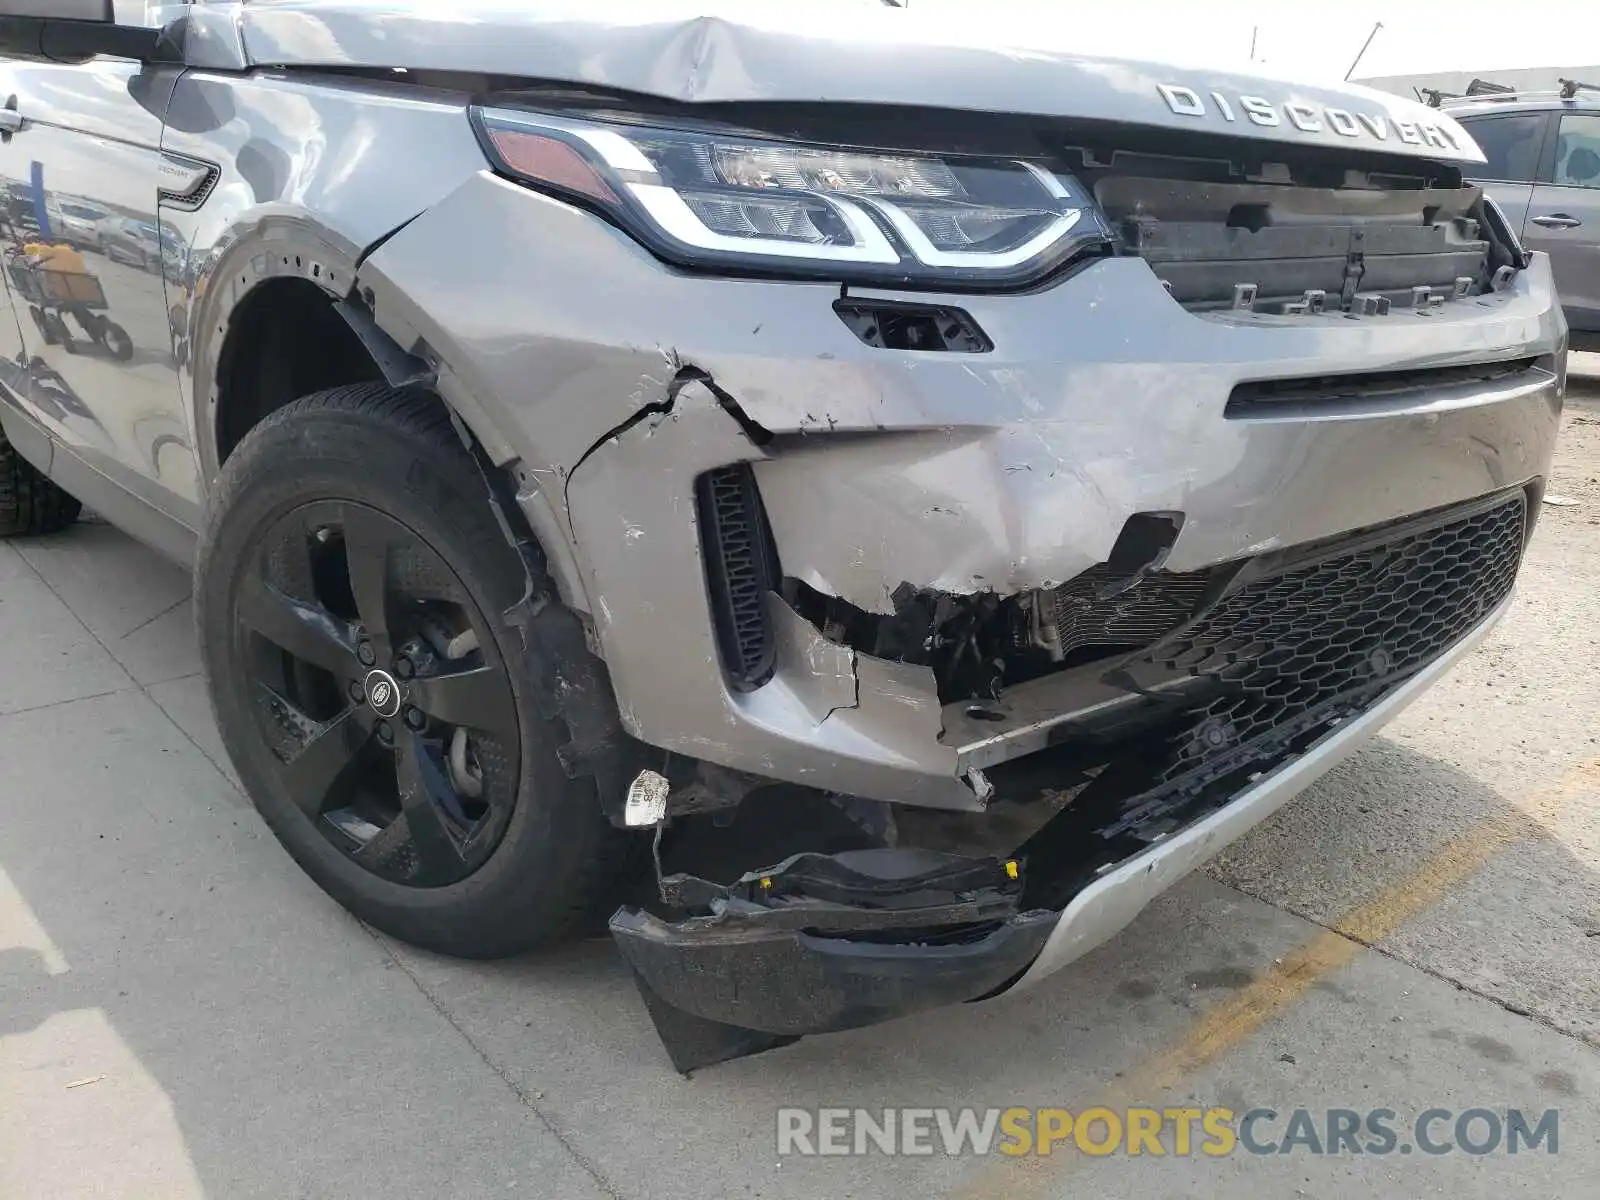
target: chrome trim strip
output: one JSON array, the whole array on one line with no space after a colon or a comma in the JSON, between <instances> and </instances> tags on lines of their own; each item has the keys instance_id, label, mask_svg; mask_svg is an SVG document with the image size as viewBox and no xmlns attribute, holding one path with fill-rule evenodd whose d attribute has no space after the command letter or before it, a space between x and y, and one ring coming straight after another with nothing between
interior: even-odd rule
<instances>
[{"instance_id":1,"label":"chrome trim strip","mask_svg":"<svg viewBox=\"0 0 1600 1200\"><path fill-rule=\"evenodd\" d=\"M1247 410L1225 413L1226 420L1257 423L1341 421L1372 418L1391 419L1397 416L1431 416L1467 408L1511 403L1559 388L1556 376L1543 368L1533 367L1523 378L1511 383L1470 383L1431 388L1423 387L1368 397L1298 401L1264 401L1252 403Z\"/></svg>"}]
</instances>

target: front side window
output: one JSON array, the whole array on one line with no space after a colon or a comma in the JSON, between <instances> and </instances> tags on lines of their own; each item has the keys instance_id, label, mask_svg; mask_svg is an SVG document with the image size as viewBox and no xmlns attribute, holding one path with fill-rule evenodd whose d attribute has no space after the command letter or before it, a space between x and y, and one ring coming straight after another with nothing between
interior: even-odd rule
<instances>
[{"instance_id":1,"label":"front side window","mask_svg":"<svg viewBox=\"0 0 1600 1200\"><path fill-rule=\"evenodd\" d=\"M1562 117L1558 141L1553 182L1559 185L1593 188L1600 188L1600 114L1567 114Z\"/></svg>"},{"instance_id":2,"label":"front side window","mask_svg":"<svg viewBox=\"0 0 1600 1200\"><path fill-rule=\"evenodd\" d=\"M1479 146L1488 161L1483 169L1468 168L1468 173L1487 180L1515 182L1532 182L1535 177L1545 117L1542 113L1487 117L1467 120L1462 123Z\"/></svg>"}]
</instances>

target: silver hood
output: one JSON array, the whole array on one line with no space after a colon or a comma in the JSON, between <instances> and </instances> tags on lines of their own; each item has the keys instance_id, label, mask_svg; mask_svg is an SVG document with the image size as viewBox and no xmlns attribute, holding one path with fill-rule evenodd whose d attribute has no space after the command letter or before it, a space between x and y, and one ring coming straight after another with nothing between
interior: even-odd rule
<instances>
[{"instance_id":1,"label":"silver hood","mask_svg":"<svg viewBox=\"0 0 1600 1200\"><path fill-rule=\"evenodd\" d=\"M1445 113L1357 85L1313 85L1221 70L1163 65L1015 45L973 44L973 31L874 3L684 3L666 0L247 0L241 4L200 5L204 28L191 44L200 57L217 54L223 41L249 66L335 66L440 70L507 75L631 92L687 103L771 101L912 105L1046 117L1102 120L1193 131L1232 132L1285 143L1316 144L1475 163L1484 161L1469 135Z\"/></svg>"}]
</instances>

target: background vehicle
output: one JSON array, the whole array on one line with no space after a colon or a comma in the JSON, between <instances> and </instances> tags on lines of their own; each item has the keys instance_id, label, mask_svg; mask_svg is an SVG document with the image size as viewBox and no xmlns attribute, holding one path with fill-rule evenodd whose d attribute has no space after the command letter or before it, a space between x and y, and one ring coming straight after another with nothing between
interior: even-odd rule
<instances>
[{"instance_id":1,"label":"background vehicle","mask_svg":"<svg viewBox=\"0 0 1600 1200\"><path fill-rule=\"evenodd\" d=\"M160 257L162 274L169 284L179 285L179 294L187 290L189 284L184 278L188 265L188 245L184 233L169 223L164 223L160 231Z\"/></svg>"},{"instance_id":2,"label":"background vehicle","mask_svg":"<svg viewBox=\"0 0 1600 1200\"><path fill-rule=\"evenodd\" d=\"M1489 160L1483 183L1518 227L1526 247L1549 253L1571 332L1574 349L1600 351L1600 88L1567 85L1558 93L1502 92L1444 100L1447 109L1475 138Z\"/></svg>"},{"instance_id":3,"label":"background vehicle","mask_svg":"<svg viewBox=\"0 0 1600 1200\"><path fill-rule=\"evenodd\" d=\"M159 229L154 223L113 216L99 222L97 229L100 250L109 258L148 270L154 268L162 262L162 249Z\"/></svg>"},{"instance_id":4,"label":"background vehicle","mask_svg":"<svg viewBox=\"0 0 1600 1200\"><path fill-rule=\"evenodd\" d=\"M48 205L52 231L58 239L80 249L102 249L101 224L111 215L106 208L76 199L53 198Z\"/></svg>"},{"instance_id":5,"label":"background vehicle","mask_svg":"<svg viewBox=\"0 0 1600 1200\"><path fill-rule=\"evenodd\" d=\"M1360 90L966 44L877 4L840 23L781 6L744 6L741 18L560 6L203 3L146 7L121 27L105 0L38 0L33 19L0 20L0 93L18 97L0 162L19 230L56 182L154 224L185 264L177 274L117 272L119 321L171 337L172 352L119 371L42 338L16 279L1 352L76 401L41 405L32 379L0 402L9 442L55 484L193 568L202 657L222 739L257 809L299 864L353 913L420 946L480 958L520 952L581 928L618 881L654 883L609 926L678 1065L687 1067L819 1032L1031 985L1116 932L1150 899L1349 753L1468 649L1503 614L1542 496L1564 387L1566 330L1550 271L1467 179L1483 156L1450 116ZM720 865L682 862L681 830L720 819L740 824Z\"/></svg>"}]
</instances>

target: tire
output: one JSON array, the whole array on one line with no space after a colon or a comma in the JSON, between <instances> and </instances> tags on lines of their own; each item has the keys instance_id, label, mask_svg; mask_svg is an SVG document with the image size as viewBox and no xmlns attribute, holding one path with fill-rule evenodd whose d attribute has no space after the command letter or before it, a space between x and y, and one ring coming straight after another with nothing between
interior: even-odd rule
<instances>
[{"instance_id":1,"label":"tire","mask_svg":"<svg viewBox=\"0 0 1600 1200\"><path fill-rule=\"evenodd\" d=\"M20 456L0 430L0 537L39 535L57 532L72 524L82 511L80 502L61 489Z\"/></svg>"},{"instance_id":2,"label":"tire","mask_svg":"<svg viewBox=\"0 0 1600 1200\"><path fill-rule=\"evenodd\" d=\"M134 347L130 336L122 326L105 318L101 318L97 323L95 333L96 338L117 361L126 362L132 359L134 352Z\"/></svg>"},{"instance_id":3,"label":"tire","mask_svg":"<svg viewBox=\"0 0 1600 1200\"><path fill-rule=\"evenodd\" d=\"M358 918L413 945L464 958L496 958L531 950L578 931L611 893L630 841L605 819L591 778L569 776L557 754L570 737L562 721L541 718L518 635L502 615L522 598L527 580L522 560L506 541L476 464L464 450L441 403L429 393L362 383L306 397L267 417L228 458L213 495L196 568L196 613L207 683L223 741L255 806L291 855L320 886ZM321 800L289 779L317 735L295 728L288 754L280 753L286 699L255 702L263 646L269 663L303 665L262 634L249 597L266 594L253 583L303 553L313 564L296 585L287 566L275 598L294 587L323 588L328 554L335 554L359 622L354 516L416 538L404 551L444 566L434 586L471 601L461 609L491 645L470 652L503 671L515 714L503 718L521 744L493 760L515 762L504 793L513 797L499 841L466 877L426 886L410 880L433 857L411 828L404 788L399 816L352 851L350 807L329 811L327 797L339 792L352 806L382 794L339 782L367 776L392 753L391 788L408 760L400 745L422 746L413 762L426 761L427 739L397 724L383 719L379 687L346 677L342 715L324 716L325 728L378 717L376 738L389 732L388 750L365 741L355 768L347 765ZM384 542L385 586L416 573L391 542ZM377 663L395 662L394 688L412 702L429 669L406 676L385 649ZM369 855L395 829L404 829L404 854ZM385 591L388 631L399 645L402 624ZM345 514L344 523L303 531L323 513ZM397 860L408 877L394 878ZM547 580L535 585L553 597Z\"/></svg>"},{"instance_id":4,"label":"tire","mask_svg":"<svg viewBox=\"0 0 1600 1200\"><path fill-rule=\"evenodd\" d=\"M59 341L52 319L39 307L35 305L29 307L30 315L44 342L48 345L54 345Z\"/></svg>"}]
</instances>

